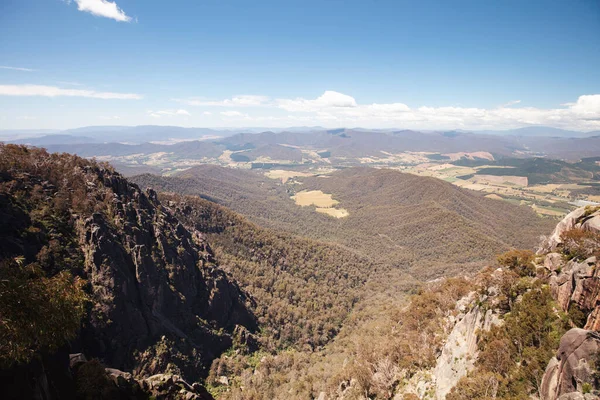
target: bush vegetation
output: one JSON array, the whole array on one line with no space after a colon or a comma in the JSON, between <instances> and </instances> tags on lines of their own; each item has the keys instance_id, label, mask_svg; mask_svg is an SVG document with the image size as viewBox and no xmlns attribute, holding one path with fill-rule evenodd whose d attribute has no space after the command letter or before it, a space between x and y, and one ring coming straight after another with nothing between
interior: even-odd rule
<instances>
[{"instance_id":1,"label":"bush vegetation","mask_svg":"<svg viewBox=\"0 0 600 400\"><path fill-rule=\"evenodd\" d=\"M42 150L0 144L0 362L4 368L16 363L25 363L42 351L53 351L74 337L80 326L80 321L85 312L87 298L84 281L78 277L83 269L83 259L72 224L71 212L92 213L97 204L86 195L82 168L89 167L90 163L77 157L61 155L51 155Z\"/></svg>"}]
</instances>

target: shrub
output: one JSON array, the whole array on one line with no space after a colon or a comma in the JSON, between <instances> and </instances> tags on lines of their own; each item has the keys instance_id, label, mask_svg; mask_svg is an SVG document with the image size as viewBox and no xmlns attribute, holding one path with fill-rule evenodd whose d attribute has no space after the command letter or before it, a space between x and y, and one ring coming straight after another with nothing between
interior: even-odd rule
<instances>
[{"instance_id":1,"label":"shrub","mask_svg":"<svg viewBox=\"0 0 600 400\"><path fill-rule=\"evenodd\" d=\"M600 234L594 232L577 229L573 229L563 233L561 236L562 243L562 251L568 259L572 259L583 260L589 257L597 254L600 247Z\"/></svg>"},{"instance_id":2,"label":"shrub","mask_svg":"<svg viewBox=\"0 0 600 400\"><path fill-rule=\"evenodd\" d=\"M73 277L69 272L63 271L52 277L46 277L36 264L23 266L14 261L5 260L0 263L0 365L9 366L15 363L26 363L40 350L54 350L74 337L80 325L80 321L85 311L86 296L83 290L83 280Z\"/></svg>"},{"instance_id":3,"label":"shrub","mask_svg":"<svg viewBox=\"0 0 600 400\"><path fill-rule=\"evenodd\" d=\"M514 249L502 254L497 257L497 260L500 265L506 267L515 272L521 277L528 276L532 277L536 275L536 270L533 262L535 258L535 254L531 251L527 250L518 250Z\"/></svg>"}]
</instances>

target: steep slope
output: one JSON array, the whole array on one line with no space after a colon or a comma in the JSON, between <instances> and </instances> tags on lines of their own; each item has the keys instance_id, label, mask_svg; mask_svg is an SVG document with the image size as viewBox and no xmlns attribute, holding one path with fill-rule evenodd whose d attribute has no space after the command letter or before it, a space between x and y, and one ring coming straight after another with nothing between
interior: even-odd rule
<instances>
[{"instance_id":1,"label":"steep slope","mask_svg":"<svg viewBox=\"0 0 600 400\"><path fill-rule=\"evenodd\" d=\"M144 187L152 187L158 190L198 195L231 208L247 216L259 225L319 240L340 244L352 252L367 257L376 264L405 268L423 278L450 275L459 271L474 272L484 263L489 262L499 253L512 247L533 247L537 242L540 235L549 231L554 223L536 216L531 210L486 198L480 195L432 178L420 177L395 171L364 168L353 168L337 172L327 177L304 177L294 179L299 183L283 185L250 171L241 171L212 166L202 166L185 171L174 177L138 176L131 179ZM315 212L313 207L299 207L289 197L302 190L319 190L332 195L349 214L346 218L337 219Z\"/></svg>"},{"instance_id":2,"label":"steep slope","mask_svg":"<svg viewBox=\"0 0 600 400\"><path fill-rule=\"evenodd\" d=\"M10 268L39 269L44 276L51 277L63 272L78 276L86 280L90 307L83 320L83 325L76 341L71 343L71 349L99 359L111 367L128 370L141 377L163 372L176 373L193 382L205 376L211 361L234 343L234 333L239 326L252 332L258 325L251 310L253 302L219 266L203 234L196 230L187 228L166 208L162 206L154 192L143 192L106 165L90 162L74 156L49 154L42 150L2 144L0 151L0 253L3 274L10 273ZM13 331L10 322L2 325L2 336ZM18 344L18 337L9 336L11 346ZM5 315L2 321L10 321L10 315Z\"/></svg>"},{"instance_id":3,"label":"steep slope","mask_svg":"<svg viewBox=\"0 0 600 400\"><path fill-rule=\"evenodd\" d=\"M256 311L262 330L261 340L266 349L274 350L283 348L314 349L326 344L337 334L348 314L365 293L365 284L383 272L373 266L366 258L362 258L340 247L302 238L276 233L252 224L243 217L212 202L197 197L162 193L160 198L181 222L194 229L205 232L223 266L256 300ZM404 278L411 283L409 277Z\"/></svg>"}]
</instances>

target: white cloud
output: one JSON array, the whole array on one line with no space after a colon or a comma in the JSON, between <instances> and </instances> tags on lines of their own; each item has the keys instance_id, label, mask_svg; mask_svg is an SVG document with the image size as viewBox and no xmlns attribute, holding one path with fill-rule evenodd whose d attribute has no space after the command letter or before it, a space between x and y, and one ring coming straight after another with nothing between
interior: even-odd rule
<instances>
[{"instance_id":1,"label":"white cloud","mask_svg":"<svg viewBox=\"0 0 600 400\"><path fill-rule=\"evenodd\" d=\"M405 127L427 129L503 129L534 125L543 125L569 129L591 130L600 129L600 95L581 95L576 102L563 104L562 107L545 109L530 107L515 107L521 102L516 100L495 108L483 108L450 106L436 107L424 106L412 108L403 103L359 104L350 96L335 92L326 92L315 100L301 99L277 99L277 106L291 112L301 112L310 117L309 123L344 126L387 127Z\"/></svg>"},{"instance_id":2,"label":"white cloud","mask_svg":"<svg viewBox=\"0 0 600 400\"><path fill-rule=\"evenodd\" d=\"M571 110L580 115L588 116L591 118L596 118L600 117L600 95L583 95L578 98L577 102L569 106Z\"/></svg>"},{"instance_id":3,"label":"white cloud","mask_svg":"<svg viewBox=\"0 0 600 400\"><path fill-rule=\"evenodd\" d=\"M194 106L229 106L241 108L253 105L258 111L248 114L235 110L224 111L219 115L248 123L270 123L274 126L294 125L298 123L328 126L356 126L388 128L399 127L418 129L505 129L533 125L544 125L568 129L591 130L600 129L600 95L581 95L576 102L568 103L552 108L519 107L520 100L514 100L494 108L451 106L434 107L428 106L411 107L403 102L361 104L352 96L334 91L325 91L322 95L313 99L297 98L284 98L272 99L266 96L236 96L221 101L189 100L177 100ZM278 115L282 110L288 111L288 115ZM204 111L202 115L211 115L210 111Z\"/></svg>"},{"instance_id":4,"label":"white cloud","mask_svg":"<svg viewBox=\"0 0 600 400\"><path fill-rule=\"evenodd\" d=\"M291 99L277 99L276 104L277 102L278 107L290 112L304 112L317 111L326 108L348 108L357 107L357 102L353 97L334 91L325 91L321 96L313 100L309 100L301 98Z\"/></svg>"},{"instance_id":5,"label":"white cloud","mask_svg":"<svg viewBox=\"0 0 600 400\"><path fill-rule=\"evenodd\" d=\"M119 120L122 118L118 116L100 116L99 119L104 120Z\"/></svg>"},{"instance_id":6,"label":"white cloud","mask_svg":"<svg viewBox=\"0 0 600 400\"><path fill-rule=\"evenodd\" d=\"M228 111L224 111L219 113L222 115L228 117L237 117L248 118L249 116L248 114L242 113L238 111L230 110Z\"/></svg>"},{"instance_id":7,"label":"white cloud","mask_svg":"<svg viewBox=\"0 0 600 400\"><path fill-rule=\"evenodd\" d=\"M180 116L191 116L191 115L187 110L183 109L180 109L176 110L168 110L152 111L148 111L148 115L155 118L167 117Z\"/></svg>"},{"instance_id":8,"label":"white cloud","mask_svg":"<svg viewBox=\"0 0 600 400\"><path fill-rule=\"evenodd\" d=\"M126 15L124 11L117 6L116 2L112 2L105 0L74 0L76 3L79 11L87 12L96 16L109 18L121 22L129 22L133 19ZM70 0L66 3L70 4Z\"/></svg>"},{"instance_id":9,"label":"white cloud","mask_svg":"<svg viewBox=\"0 0 600 400\"><path fill-rule=\"evenodd\" d=\"M4 69L11 70L27 72L31 72L36 71L33 69L20 67L4 66L0 66L0 69Z\"/></svg>"},{"instance_id":10,"label":"white cloud","mask_svg":"<svg viewBox=\"0 0 600 400\"><path fill-rule=\"evenodd\" d=\"M32 96L55 97L63 96L72 97L81 97L103 99L141 99L143 98L140 94L105 92L99 92L92 90L66 89L52 86L25 84L21 85L0 85L0 95L9 96Z\"/></svg>"},{"instance_id":11,"label":"white cloud","mask_svg":"<svg viewBox=\"0 0 600 400\"><path fill-rule=\"evenodd\" d=\"M252 107L268 105L270 99L266 96L250 95L239 95L231 98L231 99L213 101L215 100L194 99L196 98L188 99L173 99L176 101L192 106L201 106L224 107Z\"/></svg>"}]
</instances>

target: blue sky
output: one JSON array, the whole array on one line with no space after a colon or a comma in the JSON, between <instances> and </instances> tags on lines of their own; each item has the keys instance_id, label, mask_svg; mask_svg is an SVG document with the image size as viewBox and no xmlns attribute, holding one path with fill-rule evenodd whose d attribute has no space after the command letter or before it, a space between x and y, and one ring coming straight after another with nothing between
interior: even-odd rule
<instances>
[{"instance_id":1,"label":"blue sky","mask_svg":"<svg viewBox=\"0 0 600 400\"><path fill-rule=\"evenodd\" d=\"M0 129L65 128L89 125L126 125L149 124L222 127L241 126L281 127L306 125L416 128L429 129L499 129L538 124L581 130L600 129L600 0L396 1L378 0L346 1L277 1L179 0L173 1L135 0L0 0Z\"/></svg>"}]
</instances>

